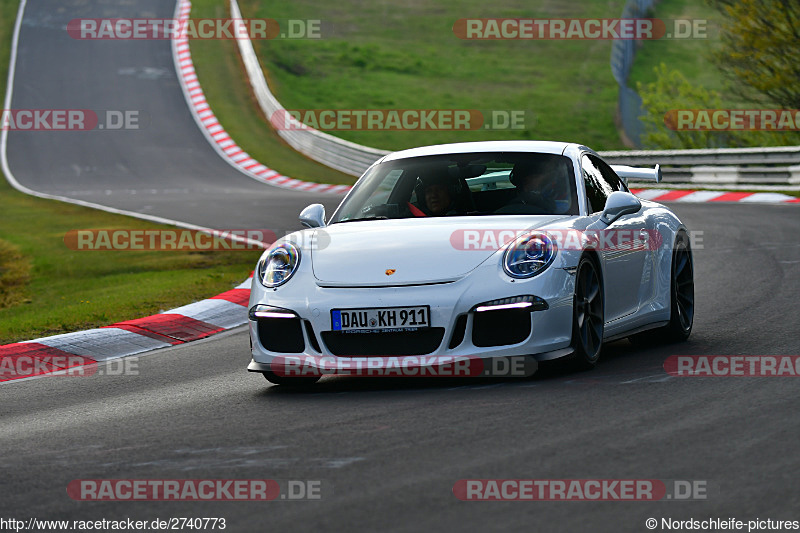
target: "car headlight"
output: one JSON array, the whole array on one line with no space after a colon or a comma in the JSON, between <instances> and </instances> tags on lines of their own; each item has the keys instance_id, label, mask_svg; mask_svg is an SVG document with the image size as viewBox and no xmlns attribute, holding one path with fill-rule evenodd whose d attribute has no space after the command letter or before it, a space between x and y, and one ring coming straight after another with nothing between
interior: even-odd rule
<instances>
[{"instance_id":1,"label":"car headlight","mask_svg":"<svg viewBox=\"0 0 800 533\"><path fill-rule=\"evenodd\" d=\"M503 262L504 271L510 276L516 278L530 278L544 271L553 261L557 253L557 246L555 240L545 233L530 233L518 237L506 250Z\"/></svg>"},{"instance_id":2,"label":"car headlight","mask_svg":"<svg viewBox=\"0 0 800 533\"><path fill-rule=\"evenodd\" d=\"M298 267L300 260L300 254L298 249L290 243L283 243L269 250L262 258L258 265L257 273L260 283L265 286L272 288L280 286L289 280Z\"/></svg>"}]
</instances>

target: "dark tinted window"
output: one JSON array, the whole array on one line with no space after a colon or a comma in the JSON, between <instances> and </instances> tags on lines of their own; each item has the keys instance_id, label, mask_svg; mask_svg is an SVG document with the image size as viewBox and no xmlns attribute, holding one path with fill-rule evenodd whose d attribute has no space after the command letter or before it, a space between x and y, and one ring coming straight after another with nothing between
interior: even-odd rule
<instances>
[{"instance_id":1,"label":"dark tinted window","mask_svg":"<svg viewBox=\"0 0 800 533\"><path fill-rule=\"evenodd\" d=\"M335 212L329 223L381 218L410 218L430 216L516 215L577 215L580 211L577 198L577 189L572 160L564 155L527 152L479 152L447 154L391 160L374 166L360 179L346 199Z\"/></svg>"},{"instance_id":2,"label":"dark tinted window","mask_svg":"<svg viewBox=\"0 0 800 533\"><path fill-rule=\"evenodd\" d=\"M613 192L611 185L607 183L596 163L596 158L591 158L585 154L581 159L582 172L585 186L586 194L589 204L589 209L590 213L601 212L604 208L607 197Z\"/></svg>"},{"instance_id":3,"label":"dark tinted window","mask_svg":"<svg viewBox=\"0 0 800 533\"><path fill-rule=\"evenodd\" d=\"M625 184L613 170L602 160L592 155L587 156L600 171L603 178L611 188L612 191L616 191L629 192Z\"/></svg>"}]
</instances>

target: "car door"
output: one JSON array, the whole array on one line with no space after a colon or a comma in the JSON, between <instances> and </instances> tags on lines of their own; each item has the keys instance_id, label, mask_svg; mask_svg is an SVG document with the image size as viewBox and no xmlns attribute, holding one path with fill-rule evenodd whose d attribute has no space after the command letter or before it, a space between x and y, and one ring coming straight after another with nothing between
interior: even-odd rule
<instances>
[{"instance_id":1,"label":"car door","mask_svg":"<svg viewBox=\"0 0 800 533\"><path fill-rule=\"evenodd\" d=\"M604 234L599 240L598 250L603 264L603 278L605 294L605 321L610 322L636 312L650 282L643 279L647 257L647 230L644 209L636 213L622 216L607 227L601 222L592 226ZM628 191L623 182L599 157L587 153L582 156L581 161L582 171L590 216L599 218L608 197L614 191Z\"/></svg>"}]
</instances>

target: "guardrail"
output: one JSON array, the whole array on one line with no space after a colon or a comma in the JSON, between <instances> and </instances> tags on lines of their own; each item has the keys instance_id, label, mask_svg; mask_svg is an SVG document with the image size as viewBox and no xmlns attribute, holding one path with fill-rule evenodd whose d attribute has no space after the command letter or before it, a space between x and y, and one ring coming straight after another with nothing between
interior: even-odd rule
<instances>
[{"instance_id":1,"label":"guardrail","mask_svg":"<svg viewBox=\"0 0 800 533\"><path fill-rule=\"evenodd\" d=\"M373 162L389 152L352 143L310 128L299 130L276 130L279 136L295 149L310 158L332 168L351 175L360 176ZM285 109L270 91L252 44L249 38L240 38L236 41L252 87L261 108L268 120L276 113ZM231 18L235 20L243 18L236 0L230 0Z\"/></svg>"},{"instance_id":2,"label":"guardrail","mask_svg":"<svg viewBox=\"0 0 800 533\"><path fill-rule=\"evenodd\" d=\"M661 165L665 184L720 185L780 186L792 188L800 186L800 145L787 147L635 151L607 151L598 153L610 163L637 166L652 166L657 163ZM275 130L290 146L317 162L354 176L360 176L373 162L389 152L353 143L314 129ZM261 108L268 120L276 113L285 109L270 91L251 41L247 38L239 38L237 42L252 87ZM230 0L231 18L236 19L243 18L236 0Z\"/></svg>"},{"instance_id":3,"label":"guardrail","mask_svg":"<svg viewBox=\"0 0 800 533\"><path fill-rule=\"evenodd\" d=\"M800 146L786 146L781 147L699 149L646 151L612 151L600 152L601 156L610 163L637 166L651 166L656 163L661 164L665 183L708 185L800 186Z\"/></svg>"}]
</instances>

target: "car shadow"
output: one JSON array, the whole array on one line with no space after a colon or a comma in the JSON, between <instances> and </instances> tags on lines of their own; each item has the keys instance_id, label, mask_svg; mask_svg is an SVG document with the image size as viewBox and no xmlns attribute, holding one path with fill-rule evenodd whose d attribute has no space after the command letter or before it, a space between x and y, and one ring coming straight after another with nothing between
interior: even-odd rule
<instances>
[{"instance_id":1,"label":"car shadow","mask_svg":"<svg viewBox=\"0 0 800 533\"><path fill-rule=\"evenodd\" d=\"M375 377L349 376L326 376L313 385L303 387L267 384L258 396L270 398L326 394L418 391L448 391L454 389L492 389L498 387L528 387L564 383L632 383L645 377L656 378L662 375L665 379L670 377L663 369L664 360L671 355L682 354L702 353L704 343L699 339L676 344L645 346L633 343L626 339L610 342L604 347L600 362L591 370L576 370L558 360L541 362L535 374L529 377Z\"/></svg>"}]
</instances>

